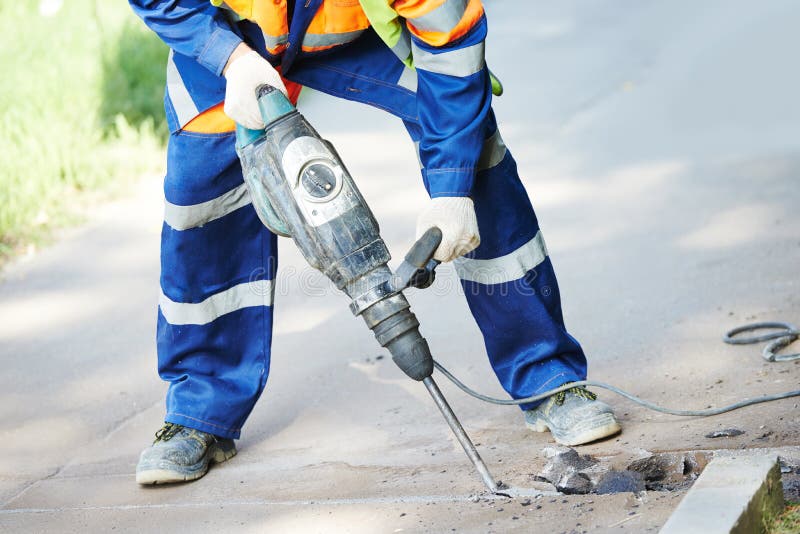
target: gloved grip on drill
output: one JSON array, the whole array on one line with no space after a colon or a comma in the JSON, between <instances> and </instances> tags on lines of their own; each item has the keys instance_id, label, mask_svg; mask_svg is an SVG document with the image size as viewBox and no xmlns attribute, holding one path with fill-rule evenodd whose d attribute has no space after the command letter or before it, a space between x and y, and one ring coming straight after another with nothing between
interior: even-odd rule
<instances>
[{"instance_id":1,"label":"gloved grip on drill","mask_svg":"<svg viewBox=\"0 0 800 534\"><path fill-rule=\"evenodd\" d=\"M436 227L431 227L415 242L396 271L391 285L395 291L401 291L409 287L416 287L422 289L429 287L435 279L435 269L440 263L432 257L442 241L442 231Z\"/></svg>"},{"instance_id":2,"label":"gloved grip on drill","mask_svg":"<svg viewBox=\"0 0 800 534\"><path fill-rule=\"evenodd\" d=\"M256 88L256 96L260 113L265 124L268 125L278 119L297 110L291 103L284 93L272 86L267 84L262 84Z\"/></svg>"},{"instance_id":3,"label":"gloved grip on drill","mask_svg":"<svg viewBox=\"0 0 800 534\"><path fill-rule=\"evenodd\" d=\"M267 84L260 84L256 89L256 97L259 101L264 96L277 90L274 86Z\"/></svg>"},{"instance_id":4,"label":"gloved grip on drill","mask_svg":"<svg viewBox=\"0 0 800 534\"><path fill-rule=\"evenodd\" d=\"M432 227L427 230L414 244L404 258L406 262L412 265L418 269L425 269L442 240L442 233L440 229L436 227Z\"/></svg>"}]
</instances>

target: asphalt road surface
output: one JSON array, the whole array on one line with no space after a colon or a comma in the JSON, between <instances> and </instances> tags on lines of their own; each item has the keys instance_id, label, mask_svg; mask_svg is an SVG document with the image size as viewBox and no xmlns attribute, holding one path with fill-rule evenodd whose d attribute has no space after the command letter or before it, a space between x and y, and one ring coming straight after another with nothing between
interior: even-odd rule
<instances>
[{"instance_id":1,"label":"asphalt road surface","mask_svg":"<svg viewBox=\"0 0 800 534\"><path fill-rule=\"evenodd\" d=\"M756 347L732 347L720 343L725 330L756 319L800 322L800 77L798 69L800 6L795 2L533 2L486 0L490 29L486 60L507 88L495 106L505 141L519 163L560 280L566 323L590 354L590 375L662 404L698 408L798 388L800 363L765 363ZM148 177L125 199L97 208L86 225L68 232L54 245L5 269L0 295L0 530L211 530L345 532L657 531L679 500L681 493L569 497L546 494L533 502L473 499L483 488L421 385L406 379L347 308L347 301L306 266L290 241L282 240L271 376L266 390L243 432L238 457L193 484L152 489L137 487L132 476L137 457L162 422L165 386L156 375L154 346L162 201L158 177ZM322 134L334 142L377 215L390 248L399 259L412 242L415 217L425 201L414 152L399 121L376 110L307 92L300 106ZM652 451L774 447L800 451L800 430L796 398L707 419L684 419L652 413L601 391L616 408L625 429L621 436L580 450L611 459ZM435 356L468 383L492 395L502 393L488 365L481 339L448 266L433 288L410 297ZM468 398L440 379L442 388L498 479L530 488L550 438L526 430L518 409L486 405ZM746 432L735 438L707 439L707 432L733 426Z\"/></svg>"}]
</instances>

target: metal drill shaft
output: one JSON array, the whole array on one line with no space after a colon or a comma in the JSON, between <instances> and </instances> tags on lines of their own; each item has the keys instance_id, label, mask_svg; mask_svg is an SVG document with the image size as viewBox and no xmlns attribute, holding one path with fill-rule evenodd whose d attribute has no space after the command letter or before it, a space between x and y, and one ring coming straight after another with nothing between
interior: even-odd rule
<instances>
[{"instance_id":1,"label":"metal drill shaft","mask_svg":"<svg viewBox=\"0 0 800 534\"><path fill-rule=\"evenodd\" d=\"M438 386L432 377L428 376L422 380L428 391L467 455L480 475L483 481L491 493L498 493L498 485L489 471L472 442L441 392Z\"/></svg>"}]
</instances>

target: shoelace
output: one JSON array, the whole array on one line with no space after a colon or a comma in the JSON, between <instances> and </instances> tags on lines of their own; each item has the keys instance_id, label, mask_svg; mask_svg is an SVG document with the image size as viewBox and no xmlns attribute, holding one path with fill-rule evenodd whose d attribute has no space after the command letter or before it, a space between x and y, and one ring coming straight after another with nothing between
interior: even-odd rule
<instances>
[{"instance_id":1,"label":"shoelace","mask_svg":"<svg viewBox=\"0 0 800 534\"><path fill-rule=\"evenodd\" d=\"M165 423L164 426L155 433L155 439L154 443L161 441L168 441L184 428L182 425L175 424L171 423Z\"/></svg>"},{"instance_id":2,"label":"shoelace","mask_svg":"<svg viewBox=\"0 0 800 534\"><path fill-rule=\"evenodd\" d=\"M554 403L560 406L565 402L567 393L572 393L579 397L592 401L596 400L597 396L589 390L582 387L576 387L560 392L554 395Z\"/></svg>"}]
</instances>

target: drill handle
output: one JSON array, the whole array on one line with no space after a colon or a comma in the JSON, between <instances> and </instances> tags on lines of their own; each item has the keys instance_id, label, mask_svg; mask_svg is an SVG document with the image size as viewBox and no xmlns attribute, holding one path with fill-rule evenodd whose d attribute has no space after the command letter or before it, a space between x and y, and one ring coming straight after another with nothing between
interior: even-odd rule
<instances>
[{"instance_id":1,"label":"drill handle","mask_svg":"<svg viewBox=\"0 0 800 534\"><path fill-rule=\"evenodd\" d=\"M256 88L256 96L258 103L260 113L264 122L267 126L276 120L297 110L283 92L267 84L262 84Z\"/></svg>"},{"instance_id":2,"label":"drill handle","mask_svg":"<svg viewBox=\"0 0 800 534\"><path fill-rule=\"evenodd\" d=\"M428 263L433 257L434 253L441 243L442 239L442 231L437 227L431 227L417 240L406 255L404 261L414 266L418 269L422 269L426 267Z\"/></svg>"},{"instance_id":3,"label":"drill handle","mask_svg":"<svg viewBox=\"0 0 800 534\"><path fill-rule=\"evenodd\" d=\"M429 287L435 279L435 269L441 263L433 258L434 253L441 243L442 239L442 231L436 227L431 227L414 243L395 273L393 285L395 291L401 291L409 287L414 287L422 289Z\"/></svg>"},{"instance_id":4,"label":"drill handle","mask_svg":"<svg viewBox=\"0 0 800 534\"><path fill-rule=\"evenodd\" d=\"M282 92L274 87L267 84L262 84L256 88L255 94L258 104L260 113L264 122L267 126L276 120L297 110ZM236 142L237 148L241 148L253 143L264 136L265 129L261 129L255 130L247 128L237 123L236 128Z\"/></svg>"}]
</instances>

